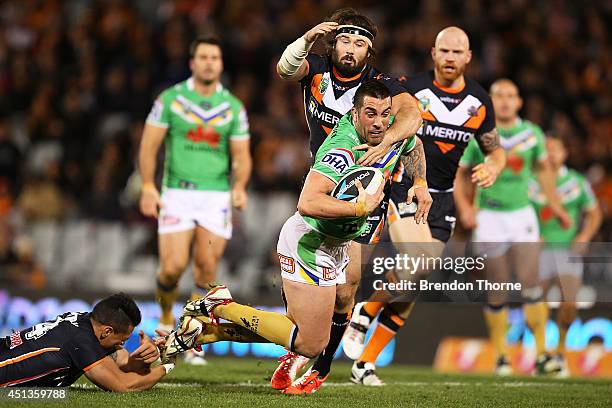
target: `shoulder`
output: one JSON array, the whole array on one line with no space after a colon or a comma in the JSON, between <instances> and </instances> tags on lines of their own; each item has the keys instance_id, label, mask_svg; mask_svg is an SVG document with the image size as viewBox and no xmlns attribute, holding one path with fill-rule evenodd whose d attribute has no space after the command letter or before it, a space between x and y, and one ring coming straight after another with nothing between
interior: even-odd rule
<instances>
[{"instance_id":1,"label":"shoulder","mask_svg":"<svg viewBox=\"0 0 612 408\"><path fill-rule=\"evenodd\" d=\"M165 89L159 94L158 99L159 99L165 102L166 101L170 99L174 99L175 97L186 89L185 85L186 81L183 81L176 84Z\"/></svg>"},{"instance_id":2,"label":"shoulder","mask_svg":"<svg viewBox=\"0 0 612 408\"><path fill-rule=\"evenodd\" d=\"M528 120L523 120L524 126L535 134L539 136L544 136L544 133L540 126Z\"/></svg>"},{"instance_id":3,"label":"shoulder","mask_svg":"<svg viewBox=\"0 0 612 408\"><path fill-rule=\"evenodd\" d=\"M465 91L481 100L483 102L491 102L490 96L488 92L486 91L482 85L470 77L465 76Z\"/></svg>"},{"instance_id":4,"label":"shoulder","mask_svg":"<svg viewBox=\"0 0 612 408\"><path fill-rule=\"evenodd\" d=\"M433 87L433 79L432 74L429 70L424 72L410 76L401 76L398 80L409 92L414 93L420 90L427 88Z\"/></svg>"},{"instance_id":5,"label":"shoulder","mask_svg":"<svg viewBox=\"0 0 612 408\"><path fill-rule=\"evenodd\" d=\"M222 93L223 91L223 96L230 104L235 110L240 110L244 109L244 105L242 101L238 98L230 91L226 88L224 87Z\"/></svg>"}]
</instances>

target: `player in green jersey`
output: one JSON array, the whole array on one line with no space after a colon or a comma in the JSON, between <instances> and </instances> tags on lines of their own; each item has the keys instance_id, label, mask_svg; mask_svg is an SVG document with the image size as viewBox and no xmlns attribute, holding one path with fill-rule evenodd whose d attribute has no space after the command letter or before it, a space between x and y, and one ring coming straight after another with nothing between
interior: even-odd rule
<instances>
[{"instance_id":1,"label":"player in green jersey","mask_svg":"<svg viewBox=\"0 0 612 408\"><path fill-rule=\"evenodd\" d=\"M507 163L494 184L487 188L476 188L476 207L470 202L472 182L477 182L480 176L477 171L471 175L471 168L483 162L484 158L477 145L471 142L463 154L455 182L455 199L462 224L468 229L474 229L473 239L479 252L487 255L487 270L491 279L501 282L510 282L513 269L522 285L521 295L527 300L523 307L527 324L533 332L536 340L537 362L537 372L543 374L559 370L556 360L545 352L545 330L548 314L547 304L542 301L543 292L537 271L539 251L539 237L537 217L528 199L528 186L531 175L535 172L538 181L549 200L553 214L567 227L570 223L569 216L561 204L554 188L554 175L547 159L543 133L536 125L520 118L518 114L522 104L516 85L511 80L501 79L492 84L490 91L496 115L496 124L500 137L500 141L507 154ZM496 372L501 375L510 374L511 369L507 356L505 337L507 332L507 292L498 291L488 293L488 304L485 310L485 317L492 341L498 355Z\"/></svg>"},{"instance_id":2,"label":"player in green jersey","mask_svg":"<svg viewBox=\"0 0 612 408\"><path fill-rule=\"evenodd\" d=\"M307 177L298 202L298 212L287 220L280 233L277 249L280 262L284 296L287 308L287 315L259 310L234 302L226 286L218 286L202 299L187 303L180 330L171 334L167 341L168 347L164 352L165 357L179 353L199 342L210 342L230 339L236 341L270 341L307 357L319 356L328 343L336 299L336 286L346 280L345 269L348 263L347 249L350 242L366 228L368 215L377 208L383 197L384 182L372 196L358 184L360 194L355 203L340 200L330 195L341 178L359 166L358 161L367 152L353 149L364 143L375 146L382 142L389 124L391 108L390 92L382 82L372 80L361 85L355 94L353 108L338 123L319 149L314 164ZM382 169L393 169L400 158L411 172L411 155L418 141L413 137L410 141L403 141L399 154L385 155L392 159ZM308 379L304 383L313 388L318 388L328 375L320 376L315 369L305 373ZM212 327L209 323L217 317L233 322L231 330ZM203 333L197 340L198 324L189 316L195 316L204 323ZM246 328L253 334L243 334ZM415 195L414 189L407 194ZM430 205L419 202L419 206Z\"/></svg>"},{"instance_id":3,"label":"player in green jersey","mask_svg":"<svg viewBox=\"0 0 612 408\"><path fill-rule=\"evenodd\" d=\"M556 177L556 191L563 205L569 213L572 223L571 228L563 228L550 209L546 198L535 178L530 180L529 196L532 204L537 212L541 236L545 244L540 256L540 276L546 292L552 284L559 284L562 300L557 315L557 322L559 330L559 340L556 352L558 361L563 368L561 376L569 375L564 361L565 341L568 329L577 316L576 295L582 283L583 264L577 260L585 253L586 247L601 226L602 213L590 185L584 176L572 169L568 169L564 164L567 157L567 151L562 140L554 137L546 137L546 146L549 159Z\"/></svg>"},{"instance_id":4,"label":"player in green jersey","mask_svg":"<svg viewBox=\"0 0 612 408\"><path fill-rule=\"evenodd\" d=\"M156 101L147 119L140 148L139 167L142 183L140 209L144 215L158 218L160 267L157 279L157 298L162 310L160 321L160 329L172 329L175 324L172 307L177 297L177 285L190 260L190 253L193 246L195 288L192 297L201 297L215 280L217 265L232 234L231 212L233 207L242 210L247 204L246 186L251 172L248 119L242 103L220 84L220 78L223 71L222 53L219 40L212 37L198 37L190 46L190 58L191 77L163 91ZM157 153L163 141L166 152L161 197L154 183Z\"/></svg>"}]
</instances>

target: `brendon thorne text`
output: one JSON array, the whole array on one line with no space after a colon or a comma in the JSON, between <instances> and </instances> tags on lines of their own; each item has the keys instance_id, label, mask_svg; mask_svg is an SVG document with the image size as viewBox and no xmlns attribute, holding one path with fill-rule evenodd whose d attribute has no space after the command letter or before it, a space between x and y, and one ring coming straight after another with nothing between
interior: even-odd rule
<instances>
[{"instance_id":1,"label":"brendon thorne text","mask_svg":"<svg viewBox=\"0 0 612 408\"><path fill-rule=\"evenodd\" d=\"M520 282L493 282L483 279L472 282L460 282L456 281L448 282L430 282L426 280L413 281L405 280L400 280L396 282L387 282L381 279L373 281L373 286L375 290L384 290L396 292L401 291L472 291L476 290L483 291L522 291L522 286Z\"/></svg>"}]
</instances>

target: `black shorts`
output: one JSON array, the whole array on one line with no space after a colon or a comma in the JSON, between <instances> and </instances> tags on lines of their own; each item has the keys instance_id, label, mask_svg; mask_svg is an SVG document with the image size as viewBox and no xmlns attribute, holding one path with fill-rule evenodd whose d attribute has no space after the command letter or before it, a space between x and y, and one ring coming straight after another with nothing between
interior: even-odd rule
<instances>
[{"instance_id":1,"label":"black shorts","mask_svg":"<svg viewBox=\"0 0 612 408\"><path fill-rule=\"evenodd\" d=\"M447 242L452 235L455 225L456 220L455 213L455 204L452 192L433 192L429 190L433 200L428 217L428 222L432 237L443 242ZM391 222L400 218L413 217L417 208L416 203L410 204L406 203L410 180L404 178L402 181L393 183L391 188L390 199L390 212L389 217Z\"/></svg>"}]
</instances>

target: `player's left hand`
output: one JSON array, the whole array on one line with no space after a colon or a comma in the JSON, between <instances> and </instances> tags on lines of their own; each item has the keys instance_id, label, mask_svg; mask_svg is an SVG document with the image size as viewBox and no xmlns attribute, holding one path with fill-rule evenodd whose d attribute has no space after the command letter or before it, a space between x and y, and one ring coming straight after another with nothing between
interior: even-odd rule
<instances>
[{"instance_id":1,"label":"player's left hand","mask_svg":"<svg viewBox=\"0 0 612 408\"><path fill-rule=\"evenodd\" d=\"M158 347L152 339L148 336L141 330L139 332L140 342L140 346L129 355L129 362L140 362L144 364L149 365L156 361L160 355Z\"/></svg>"},{"instance_id":2,"label":"player's left hand","mask_svg":"<svg viewBox=\"0 0 612 408\"><path fill-rule=\"evenodd\" d=\"M414 185L408 190L407 201L408 203L412 203L414 198L416 198L417 204L417 209L414 217L417 224L421 223L424 224L427 222L428 216L433 200L429 192L427 187L422 185Z\"/></svg>"},{"instance_id":3,"label":"player's left hand","mask_svg":"<svg viewBox=\"0 0 612 408\"><path fill-rule=\"evenodd\" d=\"M367 150L363 156L358 160L358 164L364 166L370 165L374 163L383 157L388 151L391 145L383 139L381 143L376 146L371 146L367 144L363 144L353 147L353 150Z\"/></svg>"},{"instance_id":4,"label":"player's left hand","mask_svg":"<svg viewBox=\"0 0 612 408\"><path fill-rule=\"evenodd\" d=\"M245 210L247 206L248 198L247 192L244 188L234 187L231 192L232 202L233 207L239 210Z\"/></svg>"}]
</instances>

